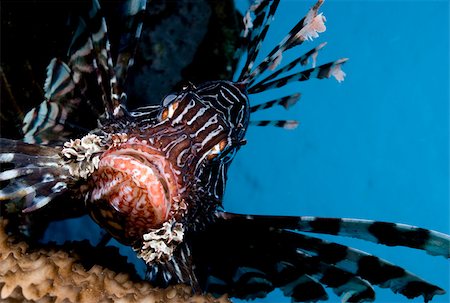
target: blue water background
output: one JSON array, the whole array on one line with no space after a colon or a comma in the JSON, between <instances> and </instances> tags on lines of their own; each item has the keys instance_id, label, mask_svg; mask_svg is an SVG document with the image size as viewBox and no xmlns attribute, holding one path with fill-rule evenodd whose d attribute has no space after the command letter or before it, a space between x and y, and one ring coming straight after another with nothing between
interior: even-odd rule
<instances>
[{"instance_id":1,"label":"blue water background","mask_svg":"<svg viewBox=\"0 0 450 303\"><path fill-rule=\"evenodd\" d=\"M323 63L342 57L350 58L343 68L348 75L343 83L332 80L315 80L292 84L285 88L252 98L253 104L298 91L303 95L298 105L287 113L283 108L255 114L253 119L298 119L301 124L295 131L289 131L268 127L250 128L247 135L248 143L237 155L230 170L225 202L226 210L242 213L362 218L410 224L449 233L449 1L326 1L321 10L327 18L327 31L317 39L283 57L284 63L324 41L329 43L319 54L318 62ZM441 257L432 257L421 251L372 244L361 241L327 237L383 257L450 291L449 278L449 262ZM261 53L267 53L305 13L313 1L282 1ZM377 302L411 302L402 296L377 287ZM276 292L263 302L289 302L280 292ZM450 296L435 296L433 302L450 302ZM238 6L244 10L248 1L239 1ZM335 295L330 293L330 302L340 301ZM414 302L424 302L418 298Z\"/></svg>"}]
</instances>

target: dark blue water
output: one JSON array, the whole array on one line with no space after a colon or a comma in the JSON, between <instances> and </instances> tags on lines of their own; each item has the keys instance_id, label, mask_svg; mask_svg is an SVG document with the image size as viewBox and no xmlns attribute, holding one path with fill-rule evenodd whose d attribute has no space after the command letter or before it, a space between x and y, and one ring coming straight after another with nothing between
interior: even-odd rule
<instances>
[{"instance_id":1,"label":"dark blue water","mask_svg":"<svg viewBox=\"0 0 450 303\"><path fill-rule=\"evenodd\" d=\"M399 1L326 1L321 10L327 18L327 31L314 41L307 44L302 50L306 51L324 41L329 42L319 55L318 62L322 63L342 57L351 59L343 66L348 78L340 84L333 80L316 80L292 84L282 90L253 99L257 102L298 91L303 93L302 99L294 109L288 112L281 109L255 115L255 119L299 119L301 124L295 131L289 131L267 127L250 129L247 137L248 143L237 155L230 171L225 203L226 210L245 213L291 215L306 215L361 218L406 223L449 233L449 1ZM334 239L387 259L450 291L449 278L449 262L442 257L432 257L423 252L410 249L386 247L359 241L345 241ZM263 51L267 53L304 14L313 3L312 1L282 1ZM377 288L377 302L411 302L400 295L393 295L388 291ZM264 302L290 302L278 292ZM450 302L448 295L435 297L434 302ZM303 52L295 50L283 59L293 58ZM330 301L337 302L338 298L330 293ZM239 5L244 8L248 1L240 1Z\"/></svg>"}]
</instances>

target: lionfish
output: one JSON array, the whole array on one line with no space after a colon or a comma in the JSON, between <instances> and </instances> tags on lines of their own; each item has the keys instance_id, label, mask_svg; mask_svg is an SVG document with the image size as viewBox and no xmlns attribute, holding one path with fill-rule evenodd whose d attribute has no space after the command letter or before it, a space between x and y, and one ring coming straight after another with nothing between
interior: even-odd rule
<instances>
[{"instance_id":1,"label":"lionfish","mask_svg":"<svg viewBox=\"0 0 450 303\"><path fill-rule=\"evenodd\" d=\"M445 291L402 268L363 251L300 233L304 232L352 237L390 246L404 246L423 250L432 255L450 256L450 237L445 234L408 225L357 219L248 215L225 212L222 205L228 169L236 152L245 144L245 134L250 125L271 125L289 129L296 127L297 121L250 121L252 114L275 106L292 107L301 95L297 93L256 105L250 105L249 97L254 94L312 78L335 78L341 82L345 75L341 68L347 58L316 66L316 57L323 44L313 48L287 64L279 66L284 52L316 37L325 30L325 18L319 10L324 0L319 0L259 64L254 64L280 1L261 0L254 3L245 14L240 47L236 55L244 60L242 69L236 73L236 81L211 81L199 84L188 83L178 91L169 94L158 104L127 111L125 104L127 96L124 88L128 70L133 65L146 9L146 0L129 0L125 10L127 21L119 49L113 50L109 42L107 27L97 0L93 0L90 10L80 18L69 48L67 63L55 57L48 66L44 101L25 116L23 123L24 142L1 138L0 162L10 167L0 173L0 180L4 185L0 192L0 200L22 203L25 215L54 202L65 203L63 197L75 197L84 205L94 220L120 242L132 247L148 266L147 278L160 286L176 283L188 284L196 291L247 299L263 297L276 288L296 302L327 300L326 286L345 302L373 301L375 297L374 285L390 289L409 298L423 296L424 302ZM98 127L81 135L70 119L76 108L83 106L97 113L100 104L102 111L98 113ZM295 67L307 65L310 60L313 67L297 72L291 72Z\"/></svg>"}]
</instances>

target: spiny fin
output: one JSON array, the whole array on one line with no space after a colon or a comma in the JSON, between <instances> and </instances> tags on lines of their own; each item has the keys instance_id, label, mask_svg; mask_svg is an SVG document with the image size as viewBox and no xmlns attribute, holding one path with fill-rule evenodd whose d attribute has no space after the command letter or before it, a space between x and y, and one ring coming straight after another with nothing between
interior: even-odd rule
<instances>
[{"instance_id":1,"label":"spiny fin","mask_svg":"<svg viewBox=\"0 0 450 303\"><path fill-rule=\"evenodd\" d=\"M333 234L348 237L352 237L369 241L389 246L403 246L423 250L432 255L438 256L439 255L450 259L450 236L446 234L410 225L398 223L383 222L359 219L334 218L300 217L297 230L319 233Z\"/></svg>"},{"instance_id":2,"label":"spiny fin","mask_svg":"<svg viewBox=\"0 0 450 303\"><path fill-rule=\"evenodd\" d=\"M92 90L100 93L107 120L124 114L123 106L121 102L122 91L118 87L117 79L111 54L111 49L106 22L102 14L101 8L97 0L92 0L90 8L88 12L79 17L76 29L68 51L69 62L67 63L73 72L73 79L80 87L81 91ZM96 80L96 86L91 79L93 75ZM96 104L92 105L95 109Z\"/></svg>"},{"instance_id":3,"label":"spiny fin","mask_svg":"<svg viewBox=\"0 0 450 303\"><path fill-rule=\"evenodd\" d=\"M284 51L293 47L300 45L305 41L317 37L319 32L320 33L326 30L324 23L325 19L324 15L317 13L324 0L319 0L309 11L306 16L297 23L283 40L276 46L272 50L262 61L259 65L250 72L249 66L245 66L245 72L241 73L241 74L237 81L244 81L242 82L252 83L254 79L264 72L269 68L275 64L277 64L281 61L281 57ZM252 53L247 56L252 56Z\"/></svg>"},{"instance_id":4,"label":"spiny fin","mask_svg":"<svg viewBox=\"0 0 450 303\"><path fill-rule=\"evenodd\" d=\"M342 298L341 302L350 302L373 301L375 297L375 293L371 284L357 276L331 264L321 261L319 257L312 255L307 252L296 249L292 249L292 245L298 241L295 241L288 246L287 250L295 251L295 254L285 256L285 260L281 261L277 264L279 277L281 281L277 281L275 285L285 285L280 288L286 296L292 296L292 293L288 290L294 287L302 289L307 292L308 287L313 285L313 281L324 285L332 289L335 294ZM303 298L297 301L315 301L327 298L321 297L317 297ZM307 285L302 285L305 281ZM289 239L285 238L283 242ZM282 233L279 237L283 237Z\"/></svg>"},{"instance_id":5,"label":"spiny fin","mask_svg":"<svg viewBox=\"0 0 450 303\"><path fill-rule=\"evenodd\" d=\"M0 188L0 201L22 201L25 208L25 212L36 210L44 206L57 197L69 190L69 186L75 182L74 178L70 174L67 168L64 167L59 156L59 149L50 147L29 144L18 141L0 138L0 164L2 164L2 170L0 173L0 180L2 183L2 188Z\"/></svg>"},{"instance_id":6,"label":"spiny fin","mask_svg":"<svg viewBox=\"0 0 450 303\"><path fill-rule=\"evenodd\" d=\"M367 253L350 247L303 235L285 231L284 233L291 235L291 241L296 241L299 249L307 253L312 253L318 256L322 262L337 266L336 267L358 276L374 285L377 285L383 288L389 288L395 293L400 293L408 298L414 298L422 295L426 302L432 299L434 295L440 295L446 293L443 289L424 280L410 272L402 268L387 261Z\"/></svg>"},{"instance_id":7,"label":"spiny fin","mask_svg":"<svg viewBox=\"0 0 450 303\"><path fill-rule=\"evenodd\" d=\"M254 4L249 8L244 18L245 28L243 32L241 32L241 39L245 42L247 57L244 66L238 79L243 79L251 70L261 47L275 13L280 1L279 0L271 1L266 0ZM253 12L255 16L253 22L251 19L251 13ZM239 50L239 56L243 53Z\"/></svg>"},{"instance_id":8,"label":"spiny fin","mask_svg":"<svg viewBox=\"0 0 450 303\"><path fill-rule=\"evenodd\" d=\"M29 143L37 143L46 144L53 139L59 139L63 137L66 124L67 110L64 106L59 103L53 102L49 102L45 100L38 106L29 111L25 116L23 122L22 130L24 134L24 138L23 141Z\"/></svg>"},{"instance_id":9,"label":"spiny fin","mask_svg":"<svg viewBox=\"0 0 450 303\"><path fill-rule=\"evenodd\" d=\"M118 82L119 90L123 92L128 72L134 64L134 59L137 51L139 40L141 36L143 25L143 19L147 4L147 0L130 0L123 4L123 9L122 9L125 20L125 25L122 31L115 68L115 70Z\"/></svg>"},{"instance_id":10,"label":"spiny fin","mask_svg":"<svg viewBox=\"0 0 450 303\"><path fill-rule=\"evenodd\" d=\"M371 284L357 276L324 261L318 256L299 250L299 239L293 239L295 233L285 235L285 231L255 224L253 220L242 221L226 220L220 216L203 231L199 232L193 240L192 246L195 269L200 282L206 291L220 295L226 293L231 296L248 299L263 297L276 288L280 289L283 293L291 298L293 302L315 302L329 298L323 288L328 286L345 302L356 302L373 301L374 293Z\"/></svg>"},{"instance_id":11,"label":"spiny fin","mask_svg":"<svg viewBox=\"0 0 450 303\"><path fill-rule=\"evenodd\" d=\"M327 43L325 42L312 49L303 55L294 60L287 64L279 68L274 72L269 75L265 78L259 81L260 85L274 79L283 73L288 72L298 65L305 66L309 61L309 59L312 59L312 67L315 68L316 66L316 60L319 52ZM271 71L272 70L276 69L278 65L281 61L281 55L278 60L268 67ZM255 79L251 79L253 80L248 82L248 86L251 87Z\"/></svg>"},{"instance_id":12,"label":"spiny fin","mask_svg":"<svg viewBox=\"0 0 450 303\"><path fill-rule=\"evenodd\" d=\"M264 103L253 106L251 106L250 111L252 113L263 110L268 109L272 107L280 105L284 107L286 109L288 109L297 103L298 100L300 99L301 95L300 93L296 93L291 95L283 97L273 100L265 102Z\"/></svg>"},{"instance_id":13,"label":"spiny fin","mask_svg":"<svg viewBox=\"0 0 450 303\"><path fill-rule=\"evenodd\" d=\"M305 81L311 78L316 78L320 79L329 78L332 76L334 76L338 82L343 81L346 74L342 71L341 66L349 59L343 58L338 60L321 65L315 68L308 69L300 72L277 79L263 83L259 82L254 85L248 89L249 94L258 93L273 88L279 88L284 86L289 83L297 81Z\"/></svg>"},{"instance_id":14,"label":"spiny fin","mask_svg":"<svg viewBox=\"0 0 450 303\"><path fill-rule=\"evenodd\" d=\"M126 97L123 92L123 88L116 77L111 52L106 23L97 0L93 0L90 5L90 9L77 18L77 24L67 53L68 65L57 58L52 59L47 69L47 76L44 87L45 95L45 100L26 114L23 123L24 142L46 144L52 142L65 141L70 137L86 132L86 128L91 129L97 125L97 120L104 117L102 113L106 113L106 118L110 119L127 114L122 102ZM127 30L136 31L128 41L133 44L132 49L134 54L138 37L142 24L142 20L135 22L130 21L141 19L132 14L142 15L145 8L145 0L130 0L126 11L130 18ZM80 122L78 117L81 111L89 111L89 115ZM133 58L127 55L127 59L122 58L119 65L123 63L129 66ZM123 84L126 73L122 70L121 83ZM118 54L124 54L131 50L124 50Z\"/></svg>"},{"instance_id":15,"label":"spiny fin","mask_svg":"<svg viewBox=\"0 0 450 303\"><path fill-rule=\"evenodd\" d=\"M54 101L67 94L72 92L75 87L74 83L71 76L71 71L68 65L56 58L53 58L47 68L47 77L44 86L45 96L46 100L50 101Z\"/></svg>"},{"instance_id":16,"label":"spiny fin","mask_svg":"<svg viewBox=\"0 0 450 303\"><path fill-rule=\"evenodd\" d=\"M72 130L70 123L66 123L68 115L77 106L79 101L75 96L74 92L75 88L75 84L72 79L71 71L68 65L56 58L53 58L47 68L47 76L44 87L45 96L45 100L26 114L23 120L22 131L24 135L24 141L28 143L37 143L46 144L52 141L65 137Z\"/></svg>"},{"instance_id":17,"label":"spiny fin","mask_svg":"<svg viewBox=\"0 0 450 303\"><path fill-rule=\"evenodd\" d=\"M305 216L300 217L290 216L270 216L254 215L249 217L253 218L257 224L270 225L277 228L289 229L299 231L350 237L390 246L403 246L423 250L429 254L435 256L443 256L450 259L450 236L446 234L439 232L405 224L384 222L370 220L343 218L328 218ZM237 221L246 219L239 214L228 213L224 213L220 215Z\"/></svg>"},{"instance_id":18,"label":"spiny fin","mask_svg":"<svg viewBox=\"0 0 450 303\"><path fill-rule=\"evenodd\" d=\"M250 120L249 125L260 126L273 126L291 130L291 129L295 129L298 126L299 122L294 120L260 120L258 121L251 121Z\"/></svg>"},{"instance_id":19,"label":"spiny fin","mask_svg":"<svg viewBox=\"0 0 450 303\"><path fill-rule=\"evenodd\" d=\"M443 289L426 281L402 268L370 254L353 248L297 233L291 230L298 229L299 218L287 217L242 215L220 212L216 213L217 219L212 226L213 233L223 241L228 239L221 235L221 231L228 233L234 249L239 249L239 256L230 256L231 260L226 264L229 268L233 262L242 266L255 267L267 273L268 268L282 261L293 265L298 274L307 274L323 284L327 284L322 279L327 270L335 270L347 272L342 276L353 277L362 281L367 281L371 284L390 289L396 293L400 293L409 298L422 296L426 302L432 299L434 295L446 293ZM341 294L351 302L360 302L371 299L365 298L349 299L352 295L351 290L367 294L352 281ZM259 251L260 258L256 259L251 257ZM275 277L275 273L271 272L268 277ZM219 271L213 273L220 277ZM242 243L242 247L237 247L238 243ZM225 254L233 254L229 250ZM336 273L332 273L334 277L338 277Z\"/></svg>"}]
</instances>

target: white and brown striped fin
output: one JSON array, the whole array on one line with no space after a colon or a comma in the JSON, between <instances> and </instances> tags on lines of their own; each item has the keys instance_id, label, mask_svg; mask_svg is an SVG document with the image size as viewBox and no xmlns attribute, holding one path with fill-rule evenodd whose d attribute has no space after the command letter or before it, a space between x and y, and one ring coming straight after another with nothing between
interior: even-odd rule
<instances>
[{"instance_id":1,"label":"white and brown striped fin","mask_svg":"<svg viewBox=\"0 0 450 303\"><path fill-rule=\"evenodd\" d=\"M256 77L263 73L268 69L272 69L280 63L282 58L283 52L295 46L301 45L305 41L318 37L318 33L324 32L326 28L324 24L325 20L324 15L317 13L324 0L319 0L309 11L306 16L295 25L284 39L276 46L272 50L268 55L247 77L241 80L248 82L253 82Z\"/></svg>"},{"instance_id":2,"label":"white and brown striped fin","mask_svg":"<svg viewBox=\"0 0 450 303\"><path fill-rule=\"evenodd\" d=\"M399 293L410 299L422 296L425 302L429 301L436 295L446 293L443 289L429 282L402 268L387 261L367 253L350 247L303 235L285 231L284 233L290 233L291 241L296 241L298 244L298 249L306 253L311 253L317 256L322 262L333 265L356 276L360 277L374 285L384 288L389 288L395 293Z\"/></svg>"},{"instance_id":3,"label":"white and brown striped fin","mask_svg":"<svg viewBox=\"0 0 450 303\"><path fill-rule=\"evenodd\" d=\"M300 64L302 66L306 66L311 58L312 63L311 64L313 68L316 67L316 62L318 53L327 43L325 42L312 49L303 55L287 64L279 68L274 72L269 75L263 79L258 82L261 83L265 83L276 78L280 75L286 72L290 71ZM251 87L255 80L255 78L248 82L248 86ZM275 64L268 69L274 69L278 66Z\"/></svg>"},{"instance_id":4,"label":"white and brown striped fin","mask_svg":"<svg viewBox=\"0 0 450 303\"><path fill-rule=\"evenodd\" d=\"M0 138L0 163L1 167L0 178L0 201L13 201L20 202L24 208L24 212L32 211L43 207L56 197L66 193L69 189L69 185L75 181L67 169L63 167L58 149L39 145L29 144L18 141Z\"/></svg>"},{"instance_id":5,"label":"white and brown striped fin","mask_svg":"<svg viewBox=\"0 0 450 303\"><path fill-rule=\"evenodd\" d=\"M301 45L305 41L315 38L326 29L324 23L325 19L323 15L318 12L324 0L319 0L309 11L306 16L295 25L284 39L276 46L272 50L262 61L260 64L253 69L247 63L244 67L244 70L237 80L251 84L256 78L268 69L274 69L280 62L284 51L285 51L295 46ZM260 45L262 41L258 41L255 45ZM264 38L264 36L258 36L258 38ZM268 19L267 29L270 22ZM253 54L247 55L252 58Z\"/></svg>"},{"instance_id":6,"label":"white and brown striped fin","mask_svg":"<svg viewBox=\"0 0 450 303\"><path fill-rule=\"evenodd\" d=\"M24 141L28 143L35 143L46 144L57 136L63 137L65 129L67 116L76 102L74 95L75 84L72 80L70 68L63 62L54 57L47 68L47 76L44 87L45 100L26 114L23 121L22 131L24 135Z\"/></svg>"},{"instance_id":7,"label":"white and brown striped fin","mask_svg":"<svg viewBox=\"0 0 450 303\"><path fill-rule=\"evenodd\" d=\"M67 137L74 133L86 133L88 129L72 121L73 117L71 115L81 100L75 95L75 83L72 81L70 68L66 64L55 58L53 58L47 69L47 78L44 86L45 100L28 112L23 119L22 132L24 137L23 141L27 143L32 143L47 144L51 142L58 142L65 141Z\"/></svg>"},{"instance_id":8,"label":"white and brown striped fin","mask_svg":"<svg viewBox=\"0 0 450 303\"><path fill-rule=\"evenodd\" d=\"M251 121L250 120L249 125L260 126L273 126L282 128L287 129L289 130L294 129L298 126L299 122L295 120L260 120L258 121Z\"/></svg>"},{"instance_id":9,"label":"white and brown striped fin","mask_svg":"<svg viewBox=\"0 0 450 303\"><path fill-rule=\"evenodd\" d=\"M446 258L450 258L450 236L446 234L406 224L385 222L359 219L335 218L301 217L300 216L296 230L317 233L351 237L389 246L403 246L423 250L431 255L438 256L442 256Z\"/></svg>"},{"instance_id":10,"label":"white and brown striped fin","mask_svg":"<svg viewBox=\"0 0 450 303\"><path fill-rule=\"evenodd\" d=\"M34 143L47 144L50 140L53 137L64 129L65 122L67 115L67 111L61 104L47 101L43 101L39 106L32 109L24 117L22 129L24 136L23 141L29 143Z\"/></svg>"},{"instance_id":11,"label":"white and brown striped fin","mask_svg":"<svg viewBox=\"0 0 450 303\"><path fill-rule=\"evenodd\" d=\"M231 220L223 220L219 218L196 236L192 245L195 270L201 286L204 290L219 296L225 293L232 297L247 299L262 298L275 289L279 289L294 302L313 302L329 299L324 287L332 289L334 293L341 297L343 302L359 302L374 301L374 291L371 284L357 276L333 265L322 261L319 256L298 250L298 241L292 241L291 235L284 235L284 231L272 228L268 226L255 225L252 220L235 222Z\"/></svg>"},{"instance_id":12,"label":"white and brown striped fin","mask_svg":"<svg viewBox=\"0 0 450 303\"><path fill-rule=\"evenodd\" d=\"M329 300L325 287L332 289L335 294L341 298L341 302L365 302L374 301L375 293L371 284L360 278L336 267L319 261L318 258L302 252L297 252L285 257L287 261L278 261L275 266L264 266L248 260L240 265L232 261L228 264L231 270L227 273L232 277L227 279L222 268L208 277L205 287L209 293L220 296L226 293L230 296L248 300L264 297L278 287L286 297L290 297L293 302L313 302Z\"/></svg>"},{"instance_id":13,"label":"white and brown striped fin","mask_svg":"<svg viewBox=\"0 0 450 303\"><path fill-rule=\"evenodd\" d=\"M173 257L166 264L157 263L147 268L146 279L159 287L165 288L172 284L177 284L181 283L192 286L193 292L199 293L203 290L199 286L195 273L192 269L192 261L190 247L185 242L180 244L175 251Z\"/></svg>"},{"instance_id":14,"label":"white and brown striped fin","mask_svg":"<svg viewBox=\"0 0 450 303\"><path fill-rule=\"evenodd\" d=\"M450 258L450 236L439 232L405 224L348 218L327 218L306 216L302 217L288 216L267 216L257 215L244 217L240 214L224 213L221 216L237 221L251 219L262 224L270 225L276 228L280 228L312 233L325 234L355 238L389 246L401 246L423 250L429 254L435 256L442 256L446 258Z\"/></svg>"},{"instance_id":15,"label":"white and brown striped fin","mask_svg":"<svg viewBox=\"0 0 450 303\"><path fill-rule=\"evenodd\" d=\"M242 21L243 21L244 28L241 30L240 37L240 45L237 49L234 55L235 59L239 60L243 54L248 52L250 43L252 39L252 37L256 37L261 30L266 12L268 11L269 1L265 0L266 1L255 1L250 5L245 13ZM244 72L245 68L241 71Z\"/></svg>"},{"instance_id":16,"label":"white and brown striped fin","mask_svg":"<svg viewBox=\"0 0 450 303\"><path fill-rule=\"evenodd\" d=\"M95 73L97 85L100 91L107 118L112 118L123 114L120 104L120 93L118 89L111 52L106 21L102 14L100 5L97 0L92 0L90 9L83 17L79 16L78 25L68 51L69 65L74 72L74 78L77 84L83 76L85 72L89 72L93 71Z\"/></svg>"},{"instance_id":17,"label":"white and brown striped fin","mask_svg":"<svg viewBox=\"0 0 450 303\"><path fill-rule=\"evenodd\" d=\"M283 97L273 100L265 102L261 104L255 105L250 107L250 112L252 113L263 110L271 108L275 106L282 106L286 109L288 109L293 106L297 103L301 96L301 94L300 93L296 93L291 95Z\"/></svg>"},{"instance_id":18,"label":"white and brown striped fin","mask_svg":"<svg viewBox=\"0 0 450 303\"><path fill-rule=\"evenodd\" d=\"M313 302L326 299L322 285L331 288L345 302L365 302L374 300L375 295L372 285L388 288L409 298L422 297L426 303L436 295L446 293L443 289L424 280L400 267L362 251L342 245L329 242L292 231L299 228L299 217L253 216L224 213L217 213L217 220L208 227L193 244L193 255L200 282L208 289L217 294L225 293L243 298L263 297L274 289L279 288L295 302ZM443 239L448 242L448 236ZM408 243L398 243L403 246ZM305 293L305 289L311 290Z\"/></svg>"},{"instance_id":19,"label":"white and brown striped fin","mask_svg":"<svg viewBox=\"0 0 450 303\"><path fill-rule=\"evenodd\" d=\"M330 288L337 296L341 297L342 302L363 302L373 301L375 297L375 292L371 284L365 280L333 265L322 262L319 258L308 253L297 250L297 263L293 262L283 261L277 263L279 277L277 279L275 285L282 285L280 288L285 296L292 297L294 302L308 302L322 300L327 300L328 296L323 286ZM301 272L308 272L306 274Z\"/></svg>"},{"instance_id":20,"label":"white and brown striped fin","mask_svg":"<svg viewBox=\"0 0 450 303\"><path fill-rule=\"evenodd\" d=\"M266 6L270 3L267 1L257 3L256 1L251 5L250 5L245 13L242 21L244 26L240 33L240 38L239 45L234 55L234 60L239 60L248 50L248 46L252 37L252 33L256 31L257 24L255 24L252 14L256 15L255 11L258 7L260 11L264 11L264 6ZM242 71L244 72L245 67Z\"/></svg>"},{"instance_id":21,"label":"white and brown striped fin","mask_svg":"<svg viewBox=\"0 0 450 303\"><path fill-rule=\"evenodd\" d=\"M25 116L23 120L22 130L23 134L23 141L32 144L39 144L46 145L50 143L60 143L65 141L74 134L86 133L90 130L86 127L81 125L76 121L73 121L72 111L70 106L66 106L60 102L52 102L45 100L37 106L31 109ZM75 103L79 102L76 99L71 99Z\"/></svg>"},{"instance_id":22,"label":"white and brown striped fin","mask_svg":"<svg viewBox=\"0 0 450 303\"><path fill-rule=\"evenodd\" d=\"M325 31L325 18L319 11L324 0L318 0L308 12L305 17L298 22L282 40L256 67L253 66L262 43L277 9L279 1L258 1L250 7L244 18L244 30L240 33L244 45L237 53L241 55L246 52L246 62L236 82L245 86L248 95L264 92L270 89L282 87L294 81L303 81L313 78L323 79L333 76L339 81L343 81L345 74L341 68L342 64L348 60L344 58L316 67L316 60L318 53L327 43L322 43L283 66L279 67L284 51L300 45L305 41L318 37L318 33ZM284 97L250 107L251 113L278 105L283 105L286 109L297 101L297 94L288 97ZM291 120L263 120L261 121L250 121L249 125L264 126L270 125L289 129L297 128L298 122ZM299 72L293 70L300 65L304 66L312 60L312 68ZM270 74L261 80L256 81L266 70L273 70ZM285 75L291 71L294 72L289 75Z\"/></svg>"},{"instance_id":23,"label":"white and brown striped fin","mask_svg":"<svg viewBox=\"0 0 450 303\"><path fill-rule=\"evenodd\" d=\"M56 58L53 58L47 68L47 75L46 80L44 85L45 99L49 101L56 101L70 93L72 93L75 88L75 84L72 79L71 71L68 65Z\"/></svg>"},{"instance_id":24,"label":"white and brown striped fin","mask_svg":"<svg viewBox=\"0 0 450 303\"><path fill-rule=\"evenodd\" d=\"M120 103L121 93L118 88L111 53L106 23L101 13L100 6L97 0L92 0L90 9L77 19L77 26L67 53L68 64L56 58L52 59L47 69L47 76L44 87L45 99L41 104L28 112L24 119L23 131L25 142L47 144L52 141L65 140L75 134L86 133L86 129L96 125L96 121L104 112L108 118L123 115L125 110ZM80 118L76 117L80 112L80 104L84 110L88 110L90 114L85 120L93 119L84 125L80 125L76 121Z\"/></svg>"},{"instance_id":25,"label":"white and brown striped fin","mask_svg":"<svg viewBox=\"0 0 450 303\"><path fill-rule=\"evenodd\" d=\"M122 9L125 25L122 30L120 41L118 47L118 52L115 69L119 90L123 92L128 72L134 64L134 60L137 50L143 27L143 20L146 9L147 0L130 0L123 4Z\"/></svg>"},{"instance_id":26,"label":"white and brown striped fin","mask_svg":"<svg viewBox=\"0 0 450 303\"><path fill-rule=\"evenodd\" d=\"M285 76L281 78L266 82L259 82L252 86L248 90L249 94L257 93L265 91L269 89L282 87L289 83L299 81L305 81L314 78L320 79L329 78L332 76L339 82L343 81L346 74L342 70L342 65L349 59L343 58L338 60L324 64L314 68L309 69L290 75Z\"/></svg>"},{"instance_id":27,"label":"white and brown striped fin","mask_svg":"<svg viewBox=\"0 0 450 303\"><path fill-rule=\"evenodd\" d=\"M264 0L251 6L250 6L245 16L244 23L245 28L243 32L241 32L241 38L244 42L246 48L245 52L247 55L246 61L239 77L239 79L243 79L251 70L261 47L275 13L280 1L278 0L272 1ZM255 16L253 20L252 20L251 16L252 12ZM238 51L240 57L243 53L242 51Z\"/></svg>"}]
</instances>

